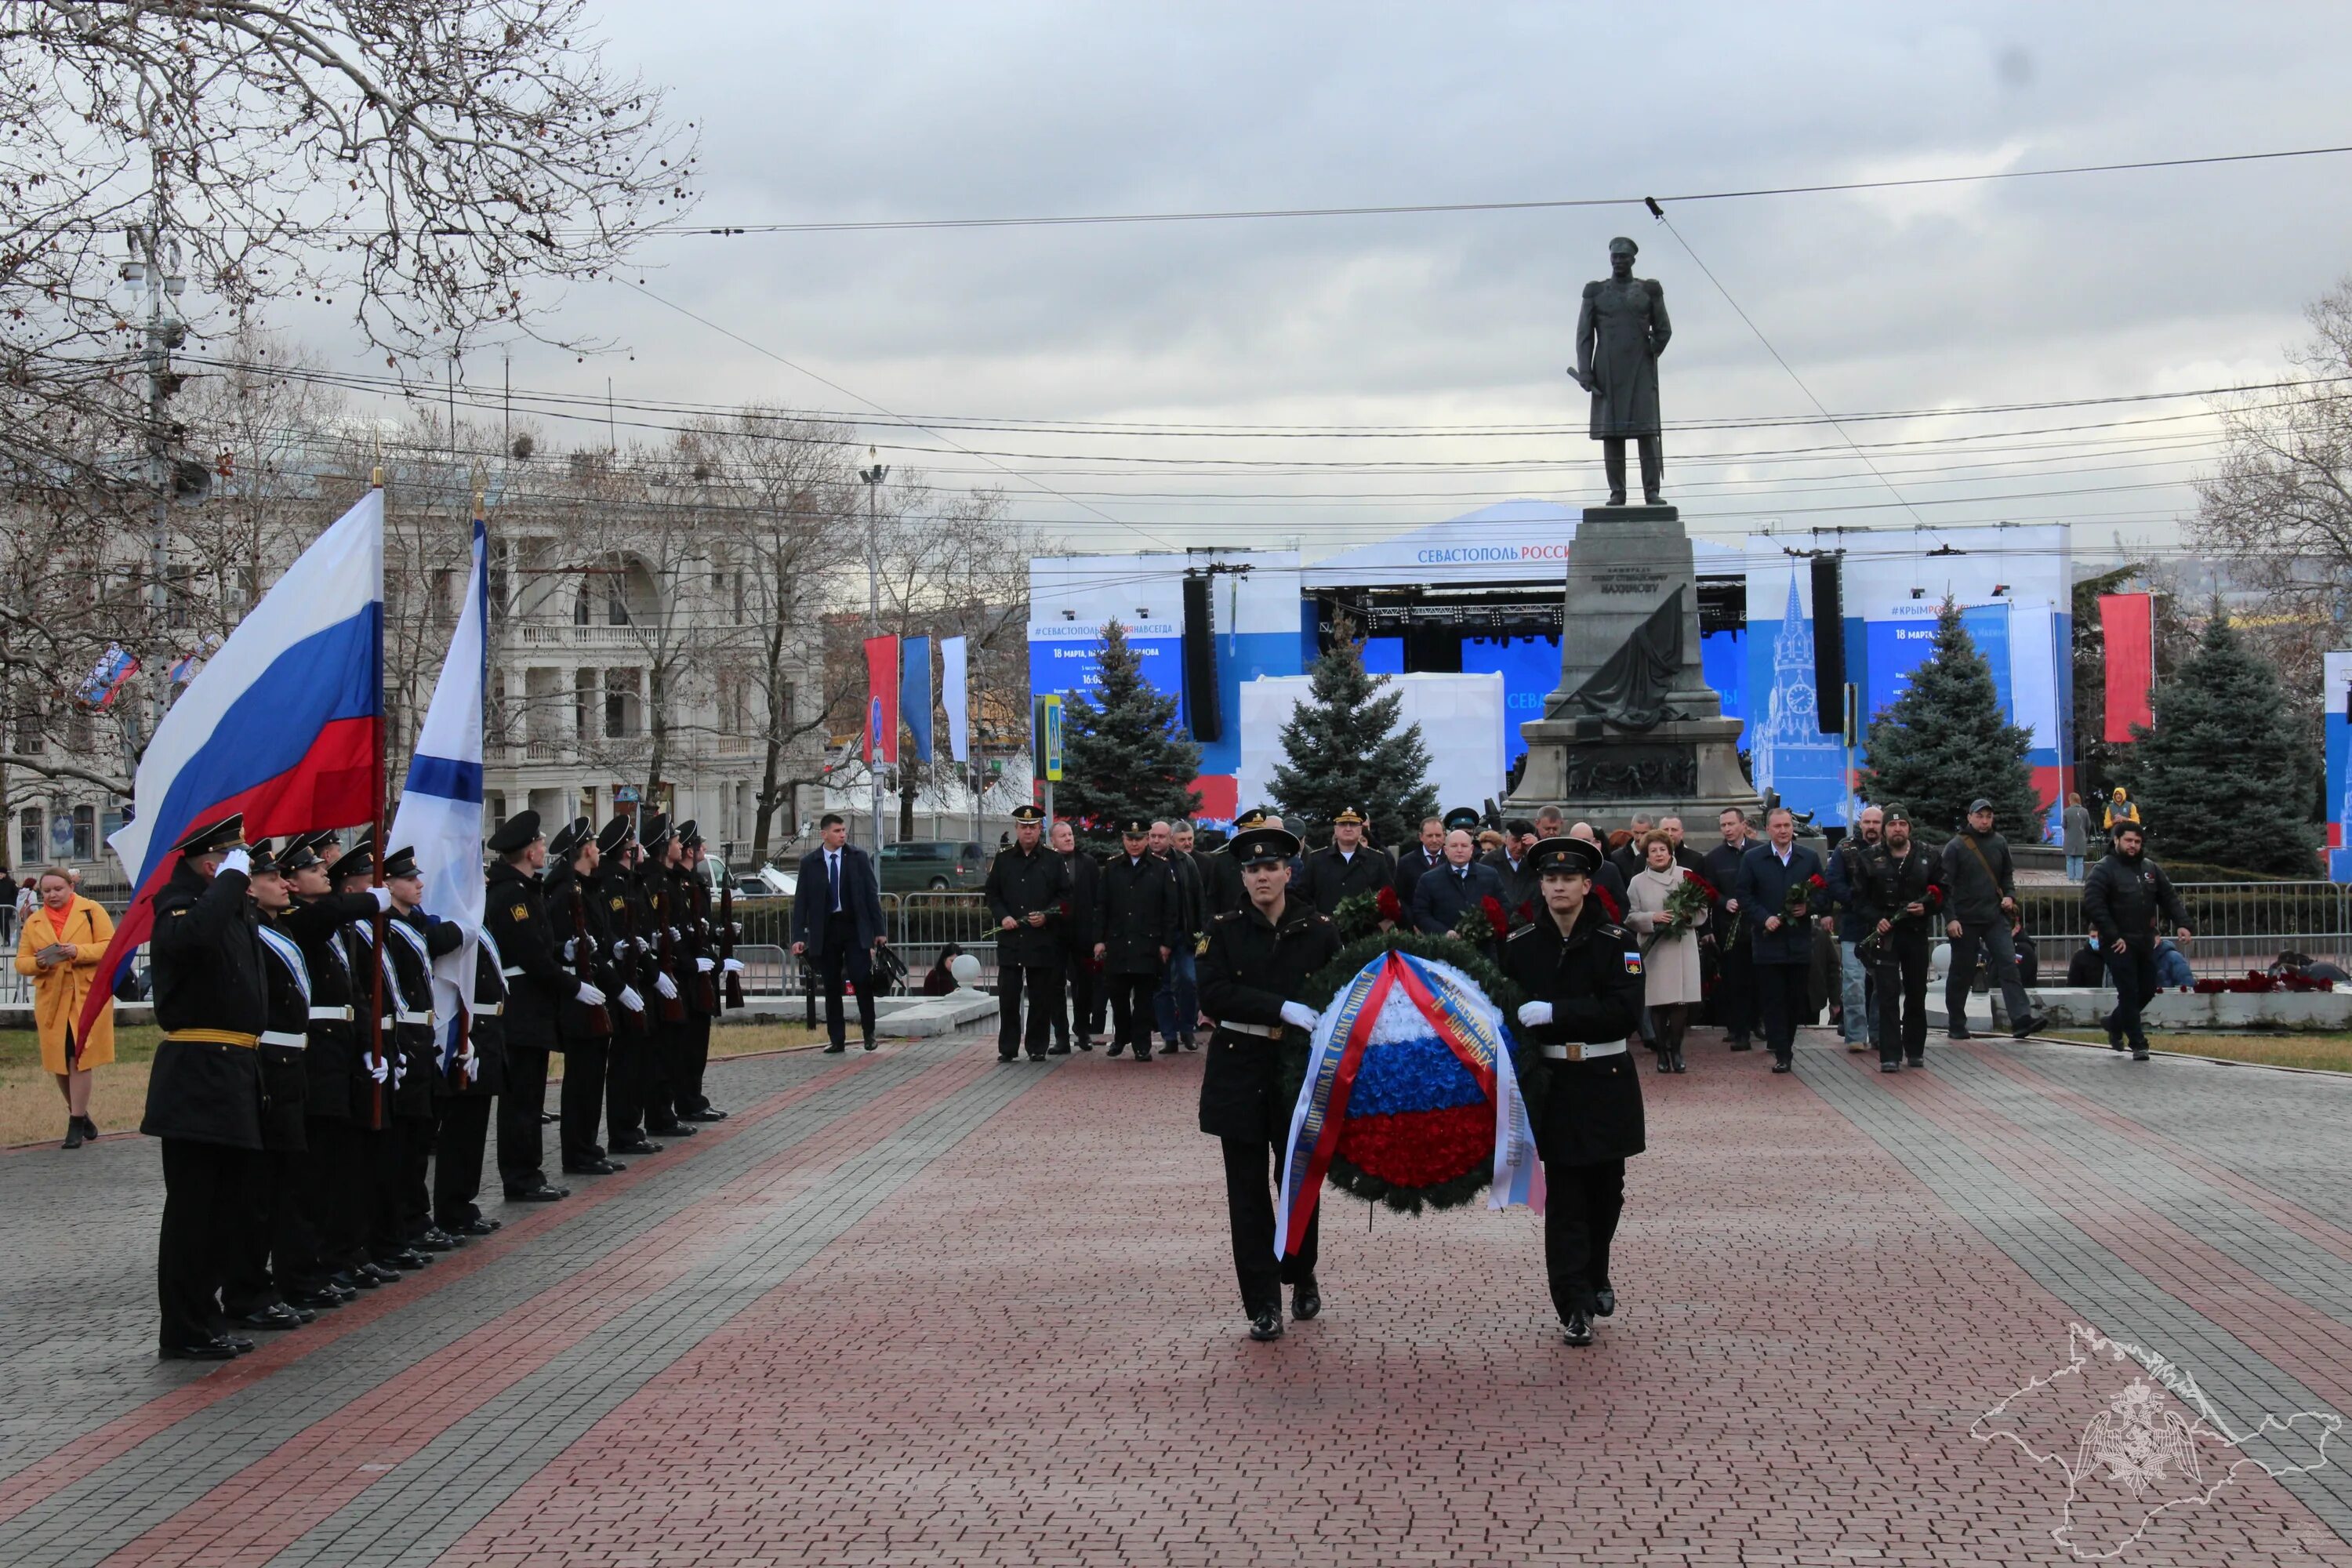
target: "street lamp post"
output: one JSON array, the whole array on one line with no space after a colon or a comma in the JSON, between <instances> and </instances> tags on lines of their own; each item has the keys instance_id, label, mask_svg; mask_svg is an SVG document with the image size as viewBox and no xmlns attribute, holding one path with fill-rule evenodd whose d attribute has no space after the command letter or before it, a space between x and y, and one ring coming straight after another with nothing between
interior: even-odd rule
<instances>
[{"instance_id":1,"label":"street lamp post","mask_svg":"<svg viewBox=\"0 0 2352 1568\"><path fill-rule=\"evenodd\" d=\"M868 492L868 528L866 544L869 582L869 637L880 637L879 597L878 490L889 469L877 461L858 472ZM870 693L868 701L870 803L877 876L878 881L883 841L882 815L884 740L875 721L878 709ZM869 458L878 458L878 453L870 446Z\"/></svg>"},{"instance_id":2,"label":"street lamp post","mask_svg":"<svg viewBox=\"0 0 2352 1568\"><path fill-rule=\"evenodd\" d=\"M164 407L170 394L169 354L185 330L176 319L165 320L165 296L177 300L184 290L185 279L179 270L181 251L177 241L164 238L160 225L130 230L126 236L132 257L121 267L124 282L143 287L147 307L142 356L147 380L147 453L153 496L150 542L150 602L159 633L169 621L168 554L173 473ZM151 733L160 725L170 701L169 658L158 658L153 672Z\"/></svg>"}]
</instances>

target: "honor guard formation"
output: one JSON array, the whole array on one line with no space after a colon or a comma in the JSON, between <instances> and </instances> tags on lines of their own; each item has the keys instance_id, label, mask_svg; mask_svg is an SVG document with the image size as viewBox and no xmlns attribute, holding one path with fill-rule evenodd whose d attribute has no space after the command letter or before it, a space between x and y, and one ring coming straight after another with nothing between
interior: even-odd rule
<instances>
[{"instance_id":1,"label":"honor guard formation","mask_svg":"<svg viewBox=\"0 0 2352 1568\"><path fill-rule=\"evenodd\" d=\"M173 846L179 860L156 900L151 957L158 1045L142 1130L161 1141L165 1189L159 1254L160 1355L167 1359L224 1361L253 1349L252 1331L295 1329L499 1227L478 1206L493 1098L498 1105L499 1184L507 1201L551 1202L569 1195L544 1171L543 1110L551 1055L564 1058L558 1141L562 1173L598 1177L625 1168L613 1155L649 1153L725 1116L701 1092L722 981L741 966L722 953L694 824L617 816L600 832L579 818L545 839L536 813L523 811L491 835L483 921L471 932L420 907L425 886L411 848L339 847L331 833L246 845L240 815L205 823ZM453 978L435 962L473 943L471 973Z\"/></svg>"}]
</instances>

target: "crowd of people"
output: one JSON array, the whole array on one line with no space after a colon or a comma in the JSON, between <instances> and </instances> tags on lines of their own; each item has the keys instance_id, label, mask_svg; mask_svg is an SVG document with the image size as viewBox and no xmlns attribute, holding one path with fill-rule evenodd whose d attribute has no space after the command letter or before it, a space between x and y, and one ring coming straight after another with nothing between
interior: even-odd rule
<instances>
[{"instance_id":1,"label":"crowd of people","mask_svg":"<svg viewBox=\"0 0 2352 1568\"><path fill-rule=\"evenodd\" d=\"M543 1122L556 1121L562 1173L605 1176L625 1168L614 1155L648 1153L726 1116L701 1093L709 1028L739 965L713 913L695 824L620 816L598 831L582 817L548 838L527 810L489 836L483 920L472 932L420 907L425 884L411 848L340 847L331 833L245 845L240 816L204 824L175 844L176 864L155 900L149 948L158 1043L141 1130L161 1140L165 1191L159 1247L159 1353L166 1359L225 1361L252 1349L252 1331L293 1330L500 1226L479 1207L488 1133L496 1107L499 1181L508 1202L551 1202L569 1194L544 1172ZM98 962L76 905L43 905L68 924L61 936L42 929L33 962L79 974ZM434 960L462 950L470 934L477 957L454 1017L435 1000ZM60 1025L60 1060L88 1059L101 1045L95 1028L77 1058L70 1029L79 1011L63 992L41 1006L46 1056L52 1023ZM544 1114L551 1058L563 1059L558 1115Z\"/></svg>"}]
</instances>

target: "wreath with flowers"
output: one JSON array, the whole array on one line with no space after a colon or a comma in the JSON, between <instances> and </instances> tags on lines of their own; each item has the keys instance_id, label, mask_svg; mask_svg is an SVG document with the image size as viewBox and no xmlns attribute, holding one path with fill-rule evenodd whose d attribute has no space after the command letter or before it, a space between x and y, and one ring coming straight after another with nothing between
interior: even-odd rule
<instances>
[{"instance_id":1,"label":"wreath with flowers","mask_svg":"<svg viewBox=\"0 0 2352 1568\"><path fill-rule=\"evenodd\" d=\"M1467 1071L1432 1024L1416 1031L1394 997L1372 1032L1324 1179L1360 1198L1407 1213L1468 1205L1491 1184L1496 1142L1496 1107L1484 1094L1465 1095ZM1376 962L1392 952L1423 961L1418 973L1437 977L1435 989L1493 1009L1531 1125L1539 1125L1546 1085L1545 1058L1518 1039L1515 1020L1526 995L1475 943L1459 938L1392 930L1350 941L1329 963L1307 980L1297 1000L1322 1014ZM1297 1105L1312 1050L1306 1031L1287 1029L1281 1043L1285 1102ZM1459 984L1434 964L1465 976L1475 998L1464 998Z\"/></svg>"}]
</instances>

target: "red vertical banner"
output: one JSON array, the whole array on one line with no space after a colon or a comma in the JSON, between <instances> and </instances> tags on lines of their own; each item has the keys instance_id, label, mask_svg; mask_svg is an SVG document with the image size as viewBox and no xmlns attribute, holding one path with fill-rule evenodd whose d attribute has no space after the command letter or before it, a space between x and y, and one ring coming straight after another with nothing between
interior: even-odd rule
<instances>
[{"instance_id":1,"label":"red vertical banner","mask_svg":"<svg viewBox=\"0 0 2352 1568\"><path fill-rule=\"evenodd\" d=\"M2154 718L2148 697L2154 682L2154 637L2152 596L2147 594L2101 595L2099 604L2105 654L2105 741L2113 744L2132 742L2131 726L2153 727Z\"/></svg>"},{"instance_id":2,"label":"red vertical banner","mask_svg":"<svg viewBox=\"0 0 2352 1568\"><path fill-rule=\"evenodd\" d=\"M868 676L866 741L863 758L868 763L894 766L898 763L899 699L899 638L894 635L865 638L864 647Z\"/></svg>"}]
</instances>

